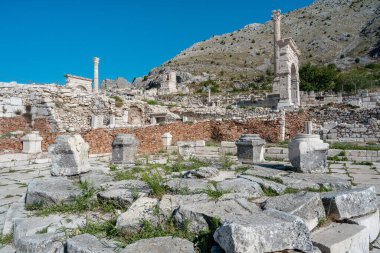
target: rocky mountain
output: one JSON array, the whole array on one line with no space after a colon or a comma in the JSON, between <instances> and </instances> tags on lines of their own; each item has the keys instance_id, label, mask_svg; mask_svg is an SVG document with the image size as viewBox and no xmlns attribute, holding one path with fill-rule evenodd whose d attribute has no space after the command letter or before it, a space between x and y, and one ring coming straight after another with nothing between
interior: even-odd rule
<instances>
[{"instance_id":1,"label":"rocky mountain","mask_svg":"<svg viewBox=\"0 0 380 253\"><path fill-rule=\"evenodd\" d=\"M302 52L301 64L311 63L320 64L334 63L340 68L346 68L356 64L365 64L380 58L380 0L319 0L309 6L282 15L282 38L292 37ZM148 80L156 74L169 69L190 73L196 76L215 76L217 81L226 83L239 81L244 82L249 82L266 75L271 76L273 49L273 23L269 21L264 24L252 24L231 33L213 37L207 40L195 44L154 70L144 79Z\"/></svg>"}]
</instances>

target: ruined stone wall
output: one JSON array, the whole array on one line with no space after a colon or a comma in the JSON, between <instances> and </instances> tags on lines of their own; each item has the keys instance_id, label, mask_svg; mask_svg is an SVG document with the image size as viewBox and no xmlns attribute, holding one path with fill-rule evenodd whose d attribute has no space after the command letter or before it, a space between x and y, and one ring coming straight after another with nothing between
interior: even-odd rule
<instances>
[{"instance_id":1,"label":"ruined stone wall","mask_svg":"<svg viewBox=\"0 0 380 253\"><path fill-rule=\"evenodd\" d=\"M145 123L147 119L144 111L147 103L135 101L125 101L120 105L116 106L114 99L101 94L95 95L81 92L77 90L55 85L23 85L11 83L0 83L0 118L10 118L28 114L34 123L34 119L47 118L53 132L77 131L77 132L89 130L91 127L91 119L92 115L102 115L104 120L104 125L109 124L110 115L114 115L119 126L127 126L128 122L123 122L124 111L128 111L131 104L142 109L141 122Z\"/></svg>"},{"instance_id":2,"label":"ruined stone wall","mask_svg":"<svg viewBox=\"0 0 380 253\"><path fill-rule=\"evenodd\" d=\"M322 125L332 125L334 126L325 130L326 139L331 141L350 142L380 142L380 107L370 108L355 108L348 106L341 106L337 107L329 106L327 107L319 108L315 108L309 111L311 120L312 118L315 123Z\"/></svg>"}]
</instances>

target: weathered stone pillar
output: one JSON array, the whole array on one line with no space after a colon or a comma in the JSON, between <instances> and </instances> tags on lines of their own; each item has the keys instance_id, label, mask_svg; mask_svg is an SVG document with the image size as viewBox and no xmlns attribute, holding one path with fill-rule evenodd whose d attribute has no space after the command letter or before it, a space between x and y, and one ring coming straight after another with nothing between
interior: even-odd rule
<instances>
[{"instance_id":1,"label":"weathered stone pillar","mask_svg":"<svg viewBox=\"0 0 380 253\"><path fill-rule=\"evenodd\" d=\"M312 121L306 121L305 124L305 134L312 134L313 132L313 126Z\"/></svg>"},{"instance_id":2,"label":"weathered stone pillar","mask_svg":"<svg viewBox=\"0 0 380 253\"><path fill-rule=\"evenodd\" d=\"M208 105L212 104L211 103L211 89L212 88L208 87Z\"/></svg>"},{"instance_id":3,"label":"weathered stone pillar","mask_svg":"<svg viewBox=\"0 0 380 253\"><path fill-rule=\"evenodd\" d=\"M98 57L94 57L93 59L94 67L94 84L93 93L96 94L98 93L99 80L98 77L98 71L99 59Z\"/></svg>"},{"instance_id":4,"label":"weathered stone pillar","mask_svg":"<svg viewBox=\"0 0 380 253\"><path fill-rule=\"evenodd\" d=\"M279 124L280 122L280 135L281 141L285 141L286 129L286 114L285 110L281 110L281 118Z\"/></svg>"},{"instance_id":5,"label":"weathered stone pillar","mask_svg":"<svg viewBox=\"0 0 380 253\"><path fill-rule=\"evenodd\" d=\"M172 135L168 132L169 133L164 133L161 137L162 142L164 147L165 148L169 146L171 146L172 142Z\"/></svg>"},{"instance_id":6,"label":"weathered stone pillar","mask_svg":"<svg viewBox=\"0 0 380 253\"><path fill-rule=\"evenodd\" d=\"M79 134L73 135L62 135L57 137L54 144L50 145L48 149L49 155L52 161L51 176L69 176L78 175L82 173L88 172L90 169L88 158L89 152L89 146Z\"/></svg>"},{"instance_id":7,"label":"weathered stone pillar","mask_svg":"<svg viewBox=\"0 0 380 253\"><path fill-rule=\"evenodd\" d=\"M135 163L137 148L137 141L133 135L125 134L118 134L112 144L112 163L116 164L120 164L131 165Z\"/></svg>"},{"instance_id":8,"label":"weathered stone pillar","mask_svg":"<svg viewBox=\"0 0 380 253\"><path fill-rule=\"evenodd\" d=\"M21 152L31 154L41 153L42 151L41 147L42 137L40 136L38 131L34 131L22 137L23 149L23 151Z\"/></svg>"},{"instance_id":9,"label":"weathered stone pillar","mask_svg":"<svg viewBox=\"0 0 380 253\"><path fill-rule=\"evenodd\" d=\"M329 144L325 143L321 140L319 135L315 134L297 134L289 144L288 146L289 150L289 159L291 163L299 172L314 173L322 173L327 172L327 159ZM310 122L305 124L306 127L305 132L311 132L312 130L310 126Z\"/></svg>"},{"instance_id":10,"label":"weathered stone pillar","mask_svg":"<svg viewBox=\"0 0 380 253\"><path fill-rule=\"evenodd\" d=\"M272 11L272 18L274 25L274 74L276 77L279 72L279 60L280 56L279 47L277 41L281 40L281 11L279 10L276 10Z\"/></svg>"},{"instance_id":11,"label":"weathered stone pillar","mask_svg":"<svg viewBox=\"0 0 380 253\"><path fill-rule=\"evenodd\" d=\"M236 141L238 160L243 163L251 164L263 162L264 160L264 145L267 143L257 134L243 134L238 141Z\"/></svg>"}]
</instances>

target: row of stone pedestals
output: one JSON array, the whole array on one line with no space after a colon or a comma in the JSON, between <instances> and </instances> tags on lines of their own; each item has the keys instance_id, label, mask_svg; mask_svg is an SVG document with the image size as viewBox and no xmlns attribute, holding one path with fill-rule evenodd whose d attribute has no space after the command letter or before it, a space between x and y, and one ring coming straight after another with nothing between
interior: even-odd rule
<instances>
[{"instance_id":1,"label":"row of stone pedestals","mask_svg":"<svg viewBox=\"0 0 380 253\"><path fill-rule=\"evenodd\" d=\"M312 126L311 122L305 122L305 130L306 134L297 134L288 145L289 151L289 159L293 167L295 167L297 171L309 173L323 173L327 171L327 159L329 144L322 141L319 135L312 134ZM238 160L243 163L251 164L264 162L264 145L267 143L256 134L243 134L236 143L238 156Z\"/></svg>"}]
</instances>

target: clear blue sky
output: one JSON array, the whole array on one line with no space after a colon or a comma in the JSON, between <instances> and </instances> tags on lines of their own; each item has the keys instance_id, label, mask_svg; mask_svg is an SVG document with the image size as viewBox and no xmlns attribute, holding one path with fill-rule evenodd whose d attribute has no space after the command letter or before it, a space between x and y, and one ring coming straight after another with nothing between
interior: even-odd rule
<instances>
[{"instance_id":1,"label":"clear blue sky","mask_svg":"<svg viewBox=\"0 0 380 253\"><path fill-rule=\"evenodd\" d=\"M250 23L263 23L271 19L271 9L279 9L286 12L309 5L314 0L194 0L190 1L178 0L0 0L0 81L7 81L47 83L53 82L64 83L64 74L68 73L92 78L92 56L100 56L100 79L122 76L131 81L135 77L145 75L150 69L163 63L194 43L207 39L213 35L221 34L237 30Z\"/></svg>"}]
</instances>

